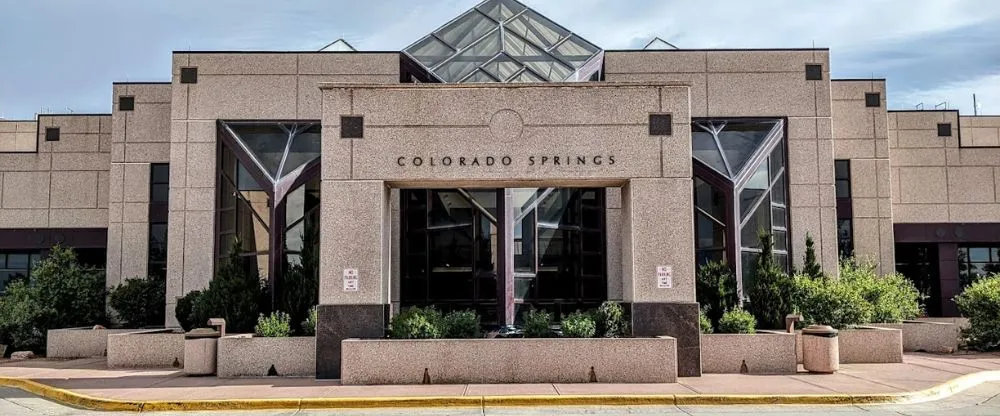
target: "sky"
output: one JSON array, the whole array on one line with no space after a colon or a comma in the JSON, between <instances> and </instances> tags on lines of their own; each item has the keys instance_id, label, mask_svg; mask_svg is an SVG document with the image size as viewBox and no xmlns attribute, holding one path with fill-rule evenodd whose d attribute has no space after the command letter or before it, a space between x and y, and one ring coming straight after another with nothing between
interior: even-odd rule
<instances>
[{"instance_id":1,"label":"sky","mask_svg":"<svg viewBox=\"0 0 1000 416\"><path fill-rule=\"evenodd\" d=\"M37 112L76 113L110 112L113 81L170 81L171 51L202 50L316 50L341 37L360 50L400 50L475 5L479 1L337 0L0 0L0 117L8 119L32 119ZM912 109L921 102L927 109L943 103L966 114L973 114L972 94L976 92L981 114L1000 114L1000 0L849 0L827 1L776 0L526 0L525 4L604 49L641 48L656 35L682 48L831 48L832 78L887 78L889 109Z\"/></svg>"}]
</instances>

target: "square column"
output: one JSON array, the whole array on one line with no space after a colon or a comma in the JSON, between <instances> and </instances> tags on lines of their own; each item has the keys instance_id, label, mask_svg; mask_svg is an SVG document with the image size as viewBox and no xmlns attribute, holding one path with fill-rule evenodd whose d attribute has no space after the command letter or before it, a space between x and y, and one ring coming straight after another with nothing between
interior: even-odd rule
<instances>
[{"instance_id":1,"label":"square column","mask_svg":"<svg viewBox=\"0 0 1000 416\"><path fill-rule=\"evenodd\" d=\"M653 179L632 179L622 192L622 268L624 301L631 303L632 330L635 336L671 336L677 338L678 376L701 376L700 331L698 320L698 307L695 294L695 266L692 180L688 178L657 178ZM668 282L661 278L665 267L669 276Z\"/></svg>"},{"instance_id":2,"label":"square column","mask_svg":"<svg viewBox=\"0 0 1000 416\"><path fill-rule=\"evenodd\" d=\"M390 243L391 229L389 197L390 193L382 181L323 180L321 189L320 276L316 351L317 378L340 378L341 340L349 338L379 338L383 336L390 305Z\"/></svg>"}]
</instances>

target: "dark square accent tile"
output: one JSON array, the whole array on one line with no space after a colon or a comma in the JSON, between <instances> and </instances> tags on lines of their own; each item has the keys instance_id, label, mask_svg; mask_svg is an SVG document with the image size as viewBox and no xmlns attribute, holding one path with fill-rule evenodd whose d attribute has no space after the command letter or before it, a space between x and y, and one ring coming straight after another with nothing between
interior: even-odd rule
<instances>
[{"instance_id":1,"label":"dark square accent tile","mask_svg":"<svg viewBox=\"0 0 1000 416\"><path fill-rule=\"evenodd\" d=\"M698 322L699 304L692 302L690 303L632 303L631 308L633 335L641 337L664 336L670 336L677 339L677 348L678 376L684 377L701 376L700 326Z\"/></svg>"},{"instance_id":2,"label":"dark square accent tile","mask_svg":"<svg viewBox=\"0 0 1000 416\"><path fill-rule=\"evenodd\" d=\"M341 138L346 139L362 139L364 134L364 121L363 116L341 116Z\"/></svg>"},{"instance_id":3,"label":"dark square accent tile","mask_svg":"<svg viewBox=\"0 0 1000 416\"><path fill-rule=\"evenodd\" d=\"M180 82L183 84L193 84L197 83L198 77L198 67L182 67L180 74Z\"/></svg>"},{"instance_id":4,"label":"dark square accent tile","mask_svg":"<svg viewBox=\"0 0 1000 416\"><path fill-rule=\"evenodd\" d=\"M652 136L668 136L672 135L672 114L650 114L649 119L649 134Z\"/></svg>"},{"instance_id":5,"label":"dark square accent tile","mask_svg":"<svg viewBox=\"0 0 1000 416\"><path fill-rule=\"evenodd\" d=\"M376 304L367 305L319 305L317 310L318 320L316 331L316 377L322 379L336 379L341 377L341 341L350 338L383 338L385 331L385 324L388 314L388 305Z\"/></svg>"},{"instance_id":6,"label":"dark square accent tile","mask_svg":"<svg viewBox=\"0 0 1000 416\"><path fill-rule=\"evenodd\" d=\"M132 96L119 96L119 111L133 111L135 103L135 98Z\"/></svg>"},{"instance_id":7,"label":"dark square accent tile","mask_svg":"<svg viewBox=\"0 0 1000 416\"><path fill-rule=\"evenodd\" d=\"M866 107L880 107L881 103L881 98L879 92L869 92L865 94L865 99Z\"/></svg>"},{"instance_id":8,"label":"dark square accent tile","mask_svg":"<svg viewBox=\"0 0 1000 416\"><path fill-rule=\"evenodd\" d=\"M952 130L951 123L938 123L937 128L938 136L943 137L948 137L952 136Z\"/></svg>"},{"instance_id":9,"label":"dark square accent tile","mask_svg":"<svg viewBox=\"0 0 1000 416\"><path fill-rule=\"evenodd\" d=\"M60 127L47 127L45 131L45 141L60 141Z\"/></svg>"},{"instance_id":10,"label":"dark square accent tile","mask_svg":"<svg viewBox=\"0 0 1000 416\"><path fill-rule=\"evenodd\" d=\"M806 64L805 67L806 76L806 80L823 80L823 72L821 64Z\"/></svg>"}]
</instances>

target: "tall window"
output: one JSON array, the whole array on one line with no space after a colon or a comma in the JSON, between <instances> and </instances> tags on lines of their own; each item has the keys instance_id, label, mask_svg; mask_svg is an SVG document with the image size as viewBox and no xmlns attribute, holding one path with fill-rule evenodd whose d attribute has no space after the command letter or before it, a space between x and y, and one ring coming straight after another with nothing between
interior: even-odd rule
<instances>
[{"instance_id":1,"label":"tall window","mask_svg":"<svg viewBox=\"0 0 1000 416\"><path fill-rule=\"evenodd\" d=\"M698 264L725 259L735 266L739 287L743 287L748 279L752 279L756 260L761 250L760 233L772 234L774 243L773 250L776 262L787 269L789 265L789 251L787 189L784 135L784 121L777 119L708 119L694 121L692 128L692 144L695 176L694 185L696 235L696 252Z\"/></svg>"},{"instance_id":2,"label":"tall window","mask_svg":"<svg viewBox=\"0 0 1000 416\"><path fill-rule=\"evenodd\" d=\"M0 293L4 293L7 284L16 279L26 279L30 277L31 271L35 264L40 260L41 256L39 251L5 251L0 253Z\"/></svg>"},{"instance_id":3,"label":"tall window","mask_svg":"<svg viewBox=\"0 0 1000 416\"><path fill-rule=\"evenodd\" d=\"M853 214L851 194L851 175L850 160L835 160L835 189L837 209L838 227L838 252L840 257L844 258L853 256L854 245L853 238Z\"/></svg>"},{"instance_id":4,"label":"tall window","mask_svg":"<svg viewBox=\"0 0 1000 416\"><path fill-rule=\"evenodd\" d=\"M1000 273L1000 244L995 245L966 245L958 247L959 279L962 290L963 289L985 276L996 273Z\"/></svg>"},{"instance_id":5,"label":"tall window","mask_svg":"<svg viewBox=\"0 0 1000 416\"><path fill-rule=\"evenodd\" d=\"M169 198L169 164L150 164L150 215L148 249L148 275L165 279L167 262L166 254L167 246L167 219L165 213Z\"/></svg>"}]
</instances>

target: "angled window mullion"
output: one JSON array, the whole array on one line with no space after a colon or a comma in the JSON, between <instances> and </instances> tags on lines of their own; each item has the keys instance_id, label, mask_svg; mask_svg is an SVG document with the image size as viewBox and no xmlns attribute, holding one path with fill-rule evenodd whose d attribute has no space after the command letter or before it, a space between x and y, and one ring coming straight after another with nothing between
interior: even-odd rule
<instances>
[{"instance_id":1,"label":"angled window mullion","mask_svg":"<svg viewBox=\"0 0 1000 416\"><path fill-rule=\"evenodd\" d=\"M759 166L762 161L767 159L776 146L780 143L783 138L783 134L779 134L783 131L783 122L779 120L778 121L761 144L756 150L754 154L750 157L744 165L743 171L738 173L734 181L736 184L736 188L742 188L750 178Z\"/></svg>"},{"instance_id":2,"label":"angled window mullion","mask_svg":"<svg viewBox=\"0 0 1000 416\"><path fill-rule=\"evenodd\" d=\"M457 188L458 193L484 215L494 224L497 224L497 218L493 215L474 198L466 189L462 188Z\"/></svg>"},{"instance_id":3,"label":"angled window mullion","mask_svg":"<svg viewBox=\"0 0 1000 416\"><path fill-rule=\"evenodd\" d=\"M298 131L298 125L293 124L291 130L284 124L282 123L278 125L286 132L287 136L285 147L276 174L276 178L281 176L290 151L290 148L293 140Z\"/></svg>"},{"instance_id":4,"label":"angled window mullion","mask_svg":"<svg viewBox=\"0 0 1000 416\"><path fill-rule=\"evenodd\" d=\"M696 206L695 208L698 212L702 214L715 223L724 227L726 227L726 226L725 222L717 219L711 214L705 211L705 210L701 208Z\"/></svg>"},{"instance_id":5,"label":"angled window mullion","mask_svg":"<svg viewBox=\"0 0 1000 416\"><path fill-rule=\"evenodd\" d=\"M498 31L498 28L494 28L462 49L454 49L451 45L447 45L456 51L456 52L446 59L434 66L431 70L436 71L442 66L455 60L459 56L466 51L474 47L491 35ZM503 49L501 45L501 52Z\"/></svg>"},{"instance_id":6,"label":"angled window mullion","mask_svg":"<svg viewBox=\"0 0 1000 416\"><path fill-rule=\"evenodd\" d=\"M511 76L507 78L504 82L508 82L514 79L523 73L523 72L528 71L527 67L522 65L522 67L518 70L514 72ZM533 70L531 72L534 74Z\"/></svg>"},{"instance_id":7,"label":"angled window mullion","mask_svg":"<svg viewBox=\"0 0 1000 416\"><path fill-rule=\"evenodd\" d=\"M240 152L251 160L263 176L270 181L268 188L273 188L273 184L275 180L269 173L258 159L243 142L239 135L237 135L227 123L222 123L224 127L231 136L234 142L239 148ZM230 149L236 153L237 149ZM263 184L260 184L263 188Z\"/></svg>"},{"instance_id":8,"label":"angled window mullion","mask_svg":"<svg viewBox=\"0 0 1000 416\"><path fill-rule=\"evenodd\" d=\"M776 176L774 180L770 180L768 187L764 191L768 198L759 198L749 211L750 215L746 218L740 221L740 229L751 219L753 213L764 203L766 199L769 206L773 208L773 203L771 202L772 196L772 190L774 186L782 176L781 176L784 172L783 168L780 173Z\"/></svg>"}]
</instances>

